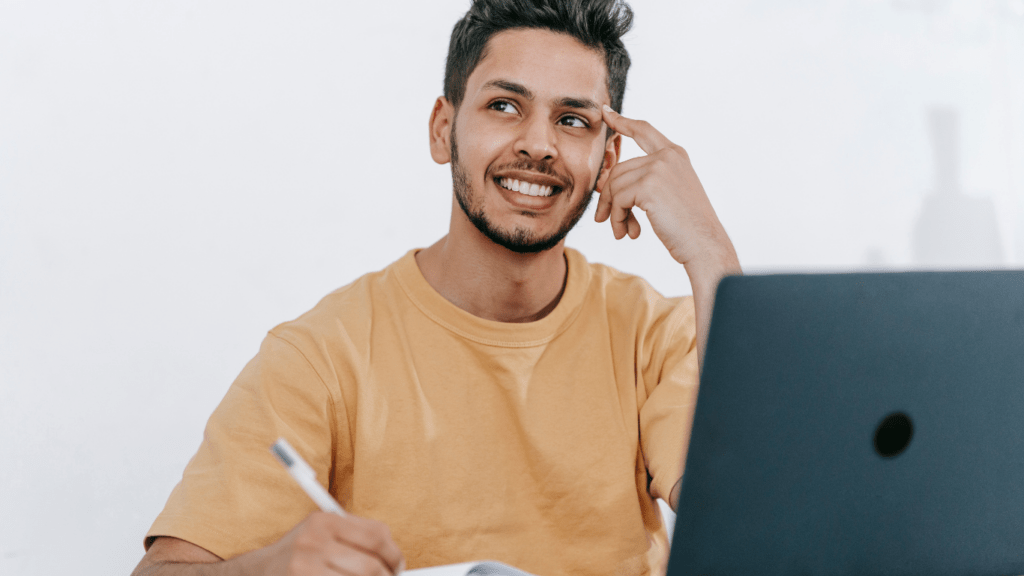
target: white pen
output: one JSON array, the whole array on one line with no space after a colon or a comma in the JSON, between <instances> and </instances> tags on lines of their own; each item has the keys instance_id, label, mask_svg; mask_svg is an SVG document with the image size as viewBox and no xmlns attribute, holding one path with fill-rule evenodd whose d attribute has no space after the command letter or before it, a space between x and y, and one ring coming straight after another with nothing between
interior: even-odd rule
<instances>
[{"instance_id":1,"label":"white pen","mask_svg":"<svg viewBox=\"0 0 1024 576\"><path fill-rule=\"evenodd\" d=\"M271 446L271 450L277 458L287 469L290 474L322 511L333 513L342 516L346 516L346 512L339 504L316 479L315 471L305 462L294 448L284 439L284 438L280 438ZM396 576L402 574L405 569L405 562L403 558L395 574Z\"/></svg>"},{"instance_id":2,"label":"white pen","mask_svg":"<svg viewBox=\"0 0 1024 576\"><path fill-rule=\"evenodd\" d=\"M322 511L334 513L342 516L346 515L345 511L317 480L314 470L305 462L294 448L283 438L279 438L275 444L271 446L271 450L282 464L286 467L290 474Z\"/></svg>"}]
</instances>

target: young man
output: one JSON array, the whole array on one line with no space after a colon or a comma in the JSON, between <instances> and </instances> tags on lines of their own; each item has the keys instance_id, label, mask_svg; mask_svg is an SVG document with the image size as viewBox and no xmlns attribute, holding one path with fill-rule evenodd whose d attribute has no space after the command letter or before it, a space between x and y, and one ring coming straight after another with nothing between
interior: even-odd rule
<instances>
[{"instance_id":1,"label":"young man","mask_svg":"<svg viewBox=\"0 0 1024 576\"><path fill-rule=\"evenodd\" d=\"M147 536L148 553L134 573L139 576L202 574L388 574L409 568L481 559L500 560L538 574L642 574L664 572L668 543L654 498L666 498L674 508L696 391L698 366L718 279L740 271L736 255L684 151L647 123L619 116L629 60L620 38L630 25L631 10L616 0L477 0L452 33L443 97L437 98L429 122L431 155L439 164L451 163L454 191L449 235L331 294L301 318L274 328L211 417L202 444ZM609 220L616 239L641 233L631 208L644 209L657 236L690 276L694 298L665 299L640 279L591 263L564 245L564 237L584 212L595 190L599 193L596 220ZM268 451L278 436L290 440L350 515L320 514ZM633 138L647 155L619 163L621 136Z\"/></svg>"}]
</instances>

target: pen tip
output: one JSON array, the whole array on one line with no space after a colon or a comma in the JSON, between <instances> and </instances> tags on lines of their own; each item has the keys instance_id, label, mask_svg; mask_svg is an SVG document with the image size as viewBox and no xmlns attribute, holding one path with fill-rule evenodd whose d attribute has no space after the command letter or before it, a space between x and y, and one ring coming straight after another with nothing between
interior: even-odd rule
<instances>
[{"instance_id":1,"label":"pen tip","mask_svg":"<svg viewBox=\"0 0 1024 576\"><path fill-rule=\"evenodd\" d=\"M287 449L282 446L283 440L278 440L275 444L271 446L271 450L282 463L289 468L293 466L294 461L288 453Z\"/></svg>"}]
</instances>

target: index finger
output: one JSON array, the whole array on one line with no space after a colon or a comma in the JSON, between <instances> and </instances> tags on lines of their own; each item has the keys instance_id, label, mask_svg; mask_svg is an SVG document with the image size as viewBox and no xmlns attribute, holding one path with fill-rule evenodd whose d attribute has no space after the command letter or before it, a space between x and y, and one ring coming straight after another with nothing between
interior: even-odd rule
<instances>
[{"instance_id":1,"label":"index finger","mask_svg":"<svg viewBox=\"0 0 1024 576\"><path fill-rule=\"evenodd\" d=\"M404 569L404 557L393 538L389 529L385 523L376 520L349 515L341 518L346 522L338 525L345 527L340 531L335 533L335 539L341 542L359 549L380 559L395 575Z\"/></svg>"},{"instance_id":2,"label":"index finger","mask_svg":"<svg viewBox=\"0 0 1024 576\"><path fill-rule=\"evenodd\" d=\"M644 121L627 118L616 112L607 105L603 105L603 119L613 131L633 139L646 154L652 154L665 148L673 146L672 142L649 123Z\"/></svg>"}]
</instances>

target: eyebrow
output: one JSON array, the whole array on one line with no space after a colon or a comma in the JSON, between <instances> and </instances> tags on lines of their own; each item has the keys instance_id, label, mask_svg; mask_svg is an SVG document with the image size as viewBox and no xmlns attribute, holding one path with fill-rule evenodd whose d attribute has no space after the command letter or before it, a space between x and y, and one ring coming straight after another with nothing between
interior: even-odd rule
<instances>
[{"instance_id":1,"label":"eyebrow","mask_svg":"<svg viewBox=\"0 0 1024 576\"><path fill-rule=\"evenodd\" d=\"M584 98L565 97L558 100L556 103L559 107L582 109L588 109L597 110L598 108L597 104L591 100Z\"/></svg>"},{"instance_id":2,"label":"eyebrow","mask_svg":"<svg viewBox=\"0 0 1024 576\"><path fill-rule=\"evenodd\" d=\"M505 80L497 79L489 81L482 86L481 90L501 90L511 92L519 95L529 100L534 100L534 94L527 88L520 84Z\"/></svg>"},{"instance_id":3,"label":"eyebrow","mask_svg":"<svg viewBox=\"0 0 1024 576\"><path fill-rule=\"evenodd\" d=\"M510 92L521 96L532 101L535 97L532 91L518 83L506 80L497 79L486 82L482 87L482 90L501 90ZM599 110L598 105L590 99L578 97L562 97L555 102L557 107L569 108Z\"/></svg>"}]
</instances>

